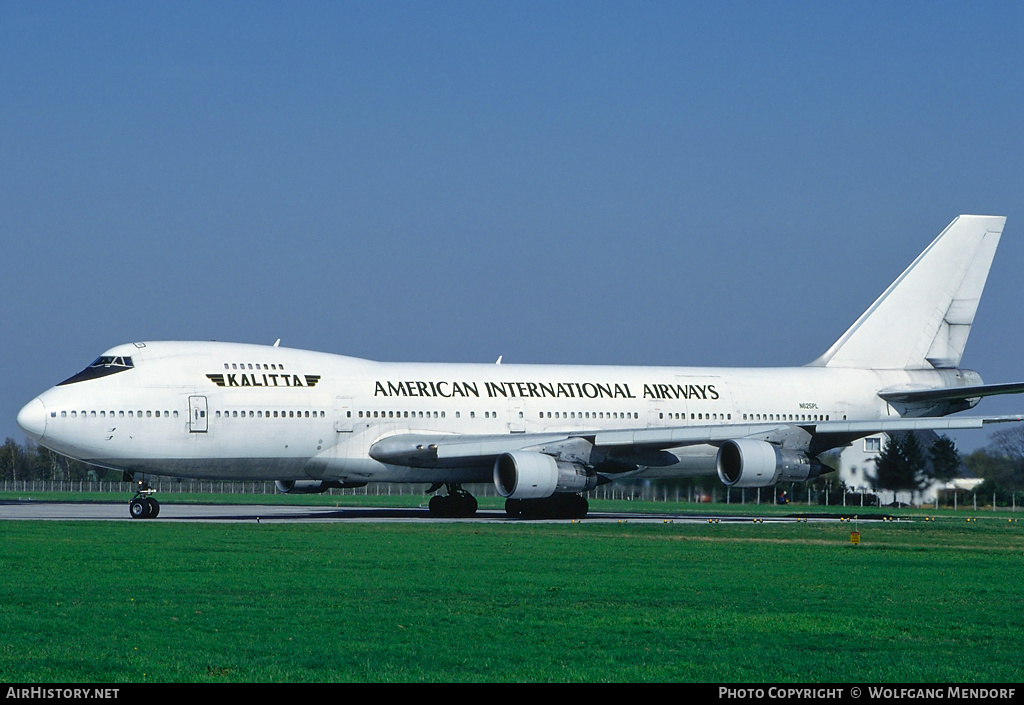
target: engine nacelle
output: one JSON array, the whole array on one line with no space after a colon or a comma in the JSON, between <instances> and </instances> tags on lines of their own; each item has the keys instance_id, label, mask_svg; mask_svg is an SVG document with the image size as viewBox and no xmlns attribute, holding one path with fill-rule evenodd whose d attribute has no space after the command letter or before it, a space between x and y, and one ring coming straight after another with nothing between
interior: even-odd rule
<instances>
[{"instance_id":1,"label":"engine nacelle","mask_svg":"<svg viewBox=\"0 0 1024 705\"><path fill-rule=\"evenodd\" d=\"M276 487L279 492L287 494L316 494L323 493L333 488L341 488L347 486L363 486L367 483L352 484L329 481L299 480L289 480L287 481L276 481Z\"/></svg>"},{"instance_id":2,"label":"engine nacelle","mask_svg":"<svg viewBox=\"0 0 1024 705\"><path fill-rule=\"evenodd\" d=\"M573 493L591 490L597 486L597 475L589 475L585 469L576 464L559 462L553 457L542 453L526 451L517 451L503 454L496 459L493 472L494 485L501 496L513 499L535 499L548 497L555 493Z\"/></svg>"},{"instance_id":3,"label":"engine nacelle","mask_svg":"<svg viewBox=\"0 0 1024 705\"><path fill-rule=\"evenodd\" d=\"M728 487L764 487L774 485L779 482L813 480L821 474L821 463L800 452L781 449L773 444L763 441L751 439L734 439L726 442L720 447L717 457L717 471L722 482Z\"/></svg>"}]
</instances>

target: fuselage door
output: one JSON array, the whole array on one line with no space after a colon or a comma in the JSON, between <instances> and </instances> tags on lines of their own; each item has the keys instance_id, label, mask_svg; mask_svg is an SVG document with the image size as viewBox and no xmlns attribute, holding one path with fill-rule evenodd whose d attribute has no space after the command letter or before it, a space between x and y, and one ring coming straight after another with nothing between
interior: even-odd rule
<instances>
[{"instance_id":1,"label":"fuselage door","mask_svg":"<svg viewBox=\"0 0 1024 705\"><path fill-rule=\"evenodd\" d=\"M508 428L510 433L525 433L525 410L521 403L510 403L509 407Z\"/></svg>"},{"instance_id":2,"label":"fuselage door","mask_svg":"<svg viewBox=\"0 0 1024 705\"><path fill-rule=\"evenodd\" d=\"M208 432L208 416L207 397L203 396L189 396L189 431L192 433L204 433Z\"/></svg>"},{"instance_id":3,"label":"fuselage door","mask_svg":"<svg viewBox=\"0 0 1024 705\"><path fill-rule=\"evenodd\" d=\"M335 397L335 428L338 433L349 433L353 432L353 420L352 399L347 397Z\"/></svg>"}]
</instances>

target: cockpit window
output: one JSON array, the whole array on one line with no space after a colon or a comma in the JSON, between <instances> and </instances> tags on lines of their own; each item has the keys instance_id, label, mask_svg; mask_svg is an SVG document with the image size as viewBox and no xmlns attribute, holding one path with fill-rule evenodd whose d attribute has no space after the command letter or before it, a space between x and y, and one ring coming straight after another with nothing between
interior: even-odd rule
<instances>
[{"instance_id":1,"label":"cockpit window","mask_svg":"<svg viewBox=\"0 0 1024 705\"><path fill-rule=\"evenodd\" d=\"M134 365L131 356L100 356L84 370L58 384L60 386L99 378L133 369Z\"/></svg>"},{"instance_id":2,"label":"cockpit window","mask_svg":"<svg viewBox=\"0 0 1024 705\"><path fill-rule=\"evenodd\" d=\"M101 356L94 361L88 368L98 368L114 366L121 367L133 367L132 358L128 357Z\"/></svg>"}]
</instances>

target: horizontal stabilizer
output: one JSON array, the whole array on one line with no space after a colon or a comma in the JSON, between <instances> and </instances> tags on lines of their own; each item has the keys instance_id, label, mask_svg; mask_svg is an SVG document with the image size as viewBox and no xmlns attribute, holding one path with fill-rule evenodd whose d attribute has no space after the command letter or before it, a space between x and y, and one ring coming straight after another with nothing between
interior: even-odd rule
<instances>
[{"instance_id":1,"label":"horizontal stabilizer","mask_svg":"<svg viewBox=\"0 0 1024 705\"><path fill-rule=\"evenodd\" d=\"M1005 383L1003 384L992 384L958 387L905 390L886 390L879 392L878 396L891 403L910 404L922 402L933 402L975 399L987 396L1024 393L1024 383Z\"/></svg>"}]
</instances>

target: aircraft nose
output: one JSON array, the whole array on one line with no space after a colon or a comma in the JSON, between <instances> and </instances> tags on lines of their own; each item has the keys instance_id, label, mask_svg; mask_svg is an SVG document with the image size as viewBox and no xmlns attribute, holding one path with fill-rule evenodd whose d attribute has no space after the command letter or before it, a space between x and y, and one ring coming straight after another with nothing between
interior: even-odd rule
<instances>
[{"instance_id":1,"label":"aircraft nose","mask_svg":"<svg viewBox=\"0 0 1024 705\"><path fill-rule=\"evenodd\" d=\"M46 423L46 410L44 405L37 397L24 406L19 413L17 417L17 422L19 426L25 433L29 437L35 441L40 441L44 434Z\"/></svg>"}]
</instances>

